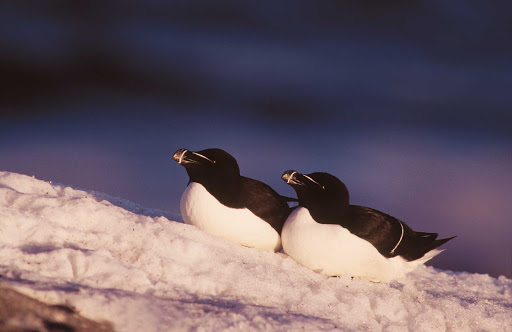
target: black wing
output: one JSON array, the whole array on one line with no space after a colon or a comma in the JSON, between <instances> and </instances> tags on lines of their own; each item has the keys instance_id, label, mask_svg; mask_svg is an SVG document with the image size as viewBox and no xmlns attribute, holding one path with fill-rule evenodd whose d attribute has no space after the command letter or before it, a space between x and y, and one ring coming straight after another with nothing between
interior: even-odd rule
<instances>
[{"instance_id":1,"label":"black wing","mask_svg":"<svg viewBox=\"0 0 512 332\"><path fill-rule=\"evenodd\" d=\"M292 209L287 205L288 198L280 195L269 186L262 182L247 177L241 176L241 182L240 199L249 210L259 217L266 221L280 234L285 221Z\"/></svg>"},{"instance_id":2,"label":"black wing","mask_svg":"<svg viewBox=\"0 0 512 332\"><path fill-rule=\"evenodd\" d=\"M349 209L345 215L340 225L346 228L352 233L370 242L383 256L388 257L400 256L409 261L420 258L426 253L436 248L455 237L437 240L438 233L415 232L404 222L384 213L374 209L362 206L350 205Z\"/></svg>"}]
</instances>

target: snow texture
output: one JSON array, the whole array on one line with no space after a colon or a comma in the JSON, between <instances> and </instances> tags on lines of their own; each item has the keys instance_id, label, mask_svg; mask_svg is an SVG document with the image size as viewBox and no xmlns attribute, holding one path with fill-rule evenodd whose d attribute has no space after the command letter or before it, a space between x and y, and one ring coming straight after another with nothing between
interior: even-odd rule
<instances>
[{"instance_id":1,"label":"snow texture","mask_svg":"<svg viewBox=\"0 0 512 332\"><path fill-rule=\"evenodd\" d=\"M403 279L388 284L376 283L345 277L327 277L301 266L284 254L244 247L213 236L182 222L180 216L157 210L149 210L136 204L100 193L54 184L16 173L0 172L0 283L44 302L73 306L82 316L99 321L111 321L117 331L140 331L189 330L208 331L231 330L294 330L303 329L321 331L339 330L394 331L512 331L512 281L502 276L496 279L487 275L437 270L427 266L421 266Z\"/></svg>"}]
</instances>

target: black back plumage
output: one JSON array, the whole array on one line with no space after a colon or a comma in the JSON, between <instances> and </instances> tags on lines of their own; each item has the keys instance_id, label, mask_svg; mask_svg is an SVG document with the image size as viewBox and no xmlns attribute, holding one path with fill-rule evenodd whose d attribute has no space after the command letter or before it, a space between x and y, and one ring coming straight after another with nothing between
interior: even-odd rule
<instances>
[{"instance_id":1,"label":"black back plumage","mask_svg":"<svg viewBox=\"0 0 512 332\"><path fill-rule=\"evenodd\" d=\"M268 185L260 181L240 175L239 167L235 158L225 151L221 149L207 149L195 152L184 149L180 149L173 155L173 159L184 166L189 176L189 183L194 182L202 184L207 190L211 194L221 203L226 206L232 208L247 208L253 213L268 223L280 234L285 221L291 210L287 203L288 199L280 195Z\"/></svg>"},{"instance_id":2,"label":"black back plumage","mask_svg":"<svg viewBox=\"0 0 512 332\"><path fill-rule=\"evenodd\" d=\"M350 232L372 243L381 254L388 258L396 256L400 256L409 261L419 259L426 253L438 247L454 237L437 240L438 233L415 232L406 223L380 211L367 207L355 205L350 205L340 224L347 228ZM400 240L400 244L393 250ZM402 226L403 228L403 237L402 234Z\"/></svg>"},{"instance_id":3,"label":"black back plumage","mask_svg":"<svg viewBox=\"0 0 512 332\"><path fill-rule=\"evenodd\" d=\"M291 210L287 203L287 198L280 195L269 186L264 183L257 180L241 176L240 183L241 183L240 200L249 210L262 219L266 221L280 234L285 221L291 211Z\"/></svg>"},{"instance_id":4,"label":"black back plumage","mask_svg":"<svg viewBox=\"0 0 512 332\"><path fill-rule=\"evenodd\" d=\"M380 211L367 207L349 204L349 195L345 184L335 177L327 173L301 174L295 171L288 171L283 174L283 179L296 190L299 201L299 205L307 208L312 216L318 223L329 224L337 224L347 229L353 234L371 243L383 256L388 258L396 256L400 256L409 261L419 259L428 252L442 245L454 237L437 240L438 233L415 232L406 223Z\"/></svg>"}]
</instances>

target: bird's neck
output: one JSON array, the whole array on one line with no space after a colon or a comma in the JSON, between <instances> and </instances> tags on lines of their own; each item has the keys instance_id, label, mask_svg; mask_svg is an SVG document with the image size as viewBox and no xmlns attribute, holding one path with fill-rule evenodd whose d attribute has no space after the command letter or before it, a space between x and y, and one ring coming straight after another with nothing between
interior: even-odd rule
<instances>
[{"instance_id":1,"label":"bird's neck","mask_svg":"<svg viewBox=\"0 0 512 332\"><path fill-rule=\"evenodd\" d=\"M336 204L325 202L318 203L304 206L309 210L312 217L318 222L324 224L339 224L345 219L344 216L346 213L348 208L348 204Z\"/></svg>"},{"instance_id":2,"label":"bird's neck","mask_svg":"<svg viewBox=\"0 0 512 332\"><path fill-rule=\"evenodd\" d=\"M218 178L211 178L207 181L203 181L199 182L206 188L208 192L214 196L218 201L227 206L233 208L241 208L243 207L240 201L240 193L241 187L240 182L238 178L231 177L227 178Z\"/></svg>"}]
</instances>

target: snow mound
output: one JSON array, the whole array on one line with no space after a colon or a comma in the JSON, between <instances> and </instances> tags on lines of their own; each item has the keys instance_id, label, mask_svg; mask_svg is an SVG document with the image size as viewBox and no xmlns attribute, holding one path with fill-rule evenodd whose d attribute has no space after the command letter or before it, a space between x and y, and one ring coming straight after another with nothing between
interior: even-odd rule
<instances>
[{"instance_id":1,"label":"snow mound","mask_svg":"<svg viewBox=\"0 0 512 332\"><path fill-rule=\"evenodd\" d=\"M96 192L54 184L16 173L0 172L0 283L42 301L72 306L86 318L111 321L118 331L151 331L197 329L204 331L233 330L282 330L286 329L396 331L512 331L512 281L502 276L497 279L486 275L436 270L431 267L420 267L402 280L387 284L376 284L346 277L330 278L304 268L285 255L243 247L212 236L192 226L181 223L178 215L145 208L133 203Z\"/></svg>"}]
</instances>

